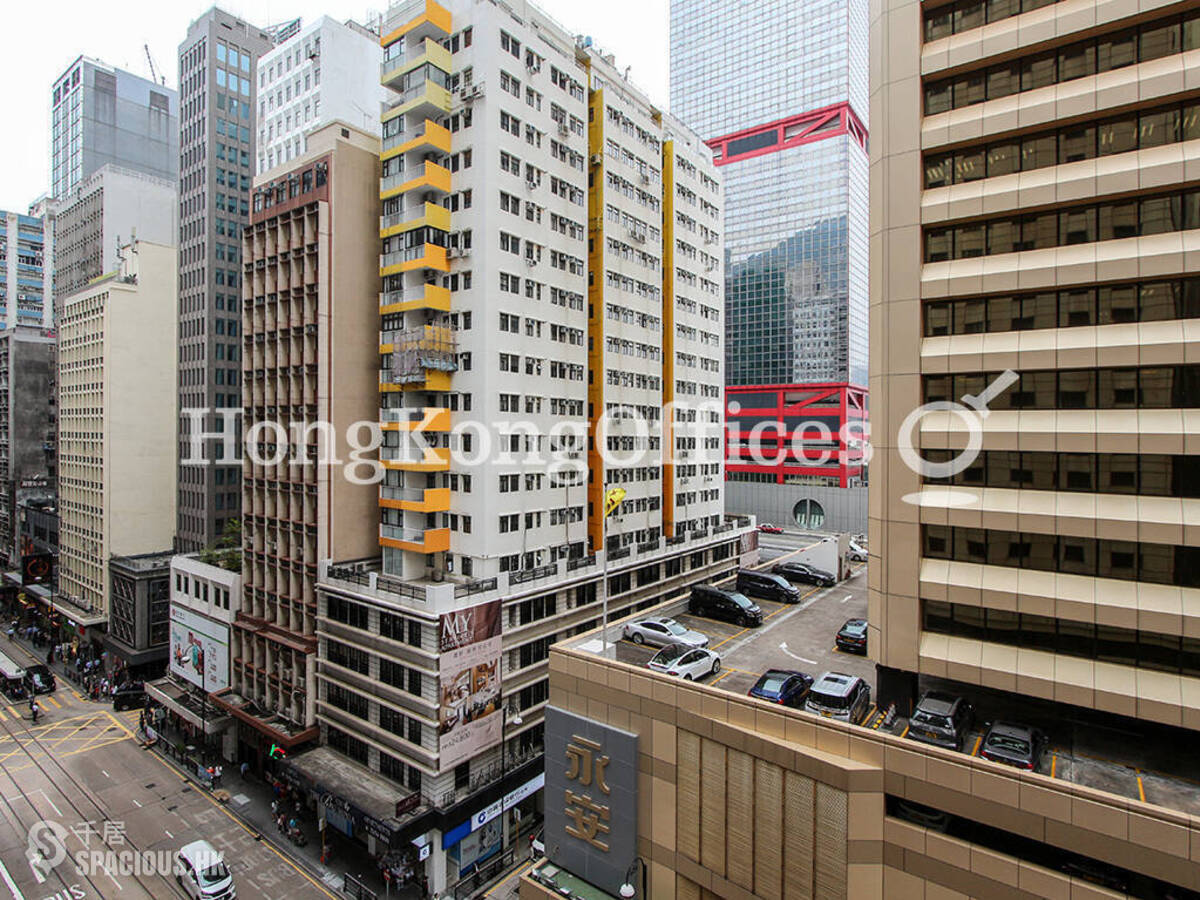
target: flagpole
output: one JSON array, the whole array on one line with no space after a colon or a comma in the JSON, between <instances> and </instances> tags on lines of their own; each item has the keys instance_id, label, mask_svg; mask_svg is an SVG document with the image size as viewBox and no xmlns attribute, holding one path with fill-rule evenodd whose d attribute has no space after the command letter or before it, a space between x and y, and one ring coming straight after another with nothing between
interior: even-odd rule
<instances>
[{"instance_id":1,"label":"flagpole","mask_svg":"<svg viewBox=\"0 0 1200 900\"><path fill-rule=\"evenodd\" d=\"M608 598L608 580L607 519L608 515L607 502L607 490L602 490L602 496L604 503L602 510L602 550L603 554L602 567L602 581L601 585L602 593L602 656L607 658Z\"/></svg>"}]
</instances>

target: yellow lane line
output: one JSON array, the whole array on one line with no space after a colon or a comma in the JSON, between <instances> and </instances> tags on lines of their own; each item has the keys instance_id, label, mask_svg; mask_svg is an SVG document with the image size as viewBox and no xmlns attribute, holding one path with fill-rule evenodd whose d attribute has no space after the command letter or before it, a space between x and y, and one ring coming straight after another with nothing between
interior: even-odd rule
<instances>
[{"instance_id":1,"label":"yellow lane line","mask_svg":"<svg viewBox=\"0 0 1200 900\"><path fill-rule=\"evenodd\" d=\"M10 714L15 718L20 718L20 716L16 709L12 705L8 705L7 708Z\"/></svg>"},{"instance_id":2,"label":"yellow lane line","mask_svg":"<svg viewBox=\"0 0 1200 900\"><path fill-rule=\"evenodd\" d=\"M731 674L732 670L728 670L723 672L715 679L710 683L710 686L714 686L730 674Z\"/></svg>"},{"instance_id":3,"label":"yellow lane line","mask_svg":"<svg viewBox=\"0 0 1200 900\"><path fill-rule=\"evenodd\" d=\"M1145 804L1146 800L1144 786L1140 770L1135 768L1139 795L1139 800Z\"/></svg>"},{"instance_id":4,"label":"yellow lane line","mask_svg":"<svg viewBox=\"0 0 1200 900\"><path fill-rule=\"evenodd\" d=\"M977 756L982 742L982 735L979 735L976 740L974 747L972 751L971 756Z\"/></svg>"},{"instance_id":5,"label":"yellow lane line","mask_svg":"<svg viewBox=\"0 0 1200 900\"><path fill-rule=\"evenodd\" d=\"M903 731L900 736L901 738L905 738L909 731L910 726L906 724L906 725Z\"/></svg>"},{"instance_id":6,"label":"yellow lane line","mask_svg":"<svg viewBox=\"0 0 1200 900\"><path fill-rule=\"evenodd\" d=\"M62 705L58 701L52 697L46 697L45 700L50 704L56 708L62 709Z\"/></svg>"},{"instance_id":7,"label":"yellow lane line","mask_svg":"<svg viewBox=\"0 0 1200 900\"><path fill-rule=\"evenodd\" d=\"M1056 777L1056 772L1057 756L1056 754L1052 756L1052 761L1050 773L1050 776L1052 779Z\"/></svg>"},{"instance_id":8,"label":"yellow lane line","mask_svg":"<svg viewBox=\"0 0 1200 900\"><path fill-rule=\"evenodd\" d=\"M507 884L510 879L505 878L492 887L485 893L484 897L492 897L495 891ZM536 860L529 860L519 871L512 876L519 880L521 876L534 865Z\"/></svg>"}]
</instances>

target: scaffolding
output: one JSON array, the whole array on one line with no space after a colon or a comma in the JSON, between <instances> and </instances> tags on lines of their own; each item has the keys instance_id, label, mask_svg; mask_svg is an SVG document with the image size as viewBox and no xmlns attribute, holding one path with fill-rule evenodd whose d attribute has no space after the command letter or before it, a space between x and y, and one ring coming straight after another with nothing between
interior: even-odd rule
<instances>
[{"instance_id":1,"label":"scaffolding","mask_svg":"<svg viewBox=\"0 0 1200 900\"><path fill-rule=\"evenodd\" d=\"M454 331L446 326L427 325L423 327L402 332L393 341L391 380L393 384L410 384L426 381L428 371L453 372L457 370L457 344Z\"/></svg>"}]
</instances>

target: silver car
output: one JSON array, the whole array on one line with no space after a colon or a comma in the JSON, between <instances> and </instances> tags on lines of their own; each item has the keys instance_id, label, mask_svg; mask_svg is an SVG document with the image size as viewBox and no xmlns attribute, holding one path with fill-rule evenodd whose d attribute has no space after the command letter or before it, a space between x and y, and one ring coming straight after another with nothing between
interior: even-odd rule
<instances>
[{"instance_id":1,"label":"silver car","mask_svg":"<svg viewBox=\"0 0 1200 900\"><path fill-rule=\"evenodd\" d=\"M635 643L661 647L674 643L684 644L688 646L702 648L707 647L709 639L704 635L686 628L671 618L659 617L650 617L626 624L622 631L622 637Z\"/></svg>"}]
</instances>

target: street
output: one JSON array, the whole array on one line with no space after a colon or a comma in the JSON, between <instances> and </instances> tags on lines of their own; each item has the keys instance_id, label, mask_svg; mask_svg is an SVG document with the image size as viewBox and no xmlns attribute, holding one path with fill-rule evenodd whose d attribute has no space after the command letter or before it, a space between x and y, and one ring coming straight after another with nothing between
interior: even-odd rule
<instances>
[{"instance_id":1,"label":"street","mask_svg":"<svg viewBox=\"0 0 1200 900\"><path fill-rule=\"evenodd\" d=\"M170 864L180 846L203 838L224 854L240 897L275 899L285 897L306 900L338 896L266 840L262 840L207 792L194 787L181 773L135 739L139 711L112 712L111 707L85 700L61 679L56 693L39 698L44 713L35 726L31 721L27 704L0 703L0 877L15 900L50 900L54 898L157 898L186 896L174 879ZM39 871L29 861L31 847L52 863L60 841L68 857ZM25 662L34 662L33 656L10 642L5 652ZM78 867L76 854L94 852Z\"/></svg>"}]
</instances>

